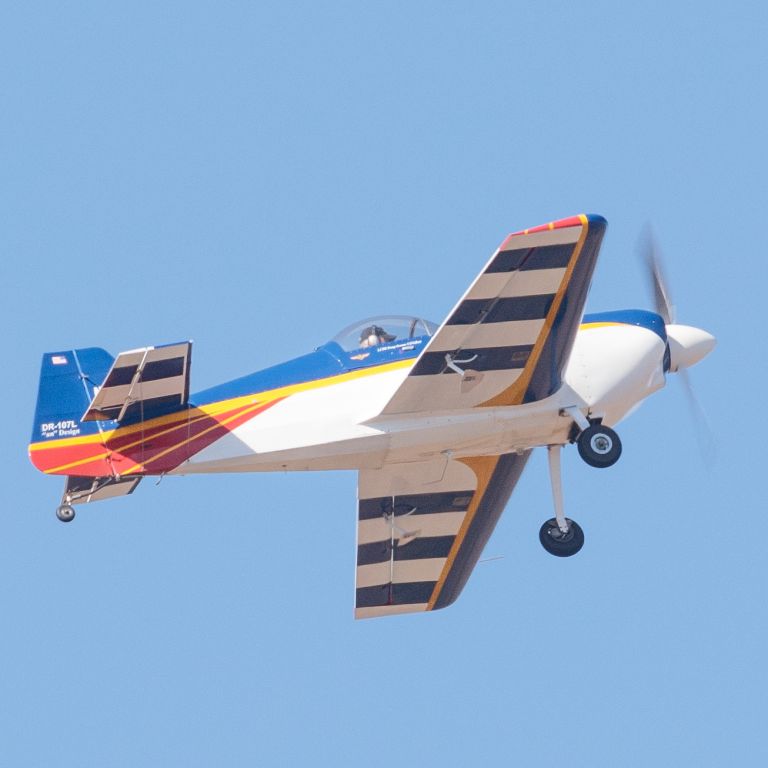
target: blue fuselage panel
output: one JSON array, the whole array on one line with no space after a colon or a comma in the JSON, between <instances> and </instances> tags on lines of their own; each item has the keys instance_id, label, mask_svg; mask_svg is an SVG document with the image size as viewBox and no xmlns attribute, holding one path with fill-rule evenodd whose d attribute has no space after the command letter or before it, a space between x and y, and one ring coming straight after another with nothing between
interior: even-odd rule
<instances>
[{"instance_id":1,"label":"blue fuselage panel","mask_svg":"<svg viewBox=\"0 0 768 768\"><path fill-rule=\"evenodd\" d=\"M336 376L350 371L383 365L400 360L415 358L427 343L429 336L383 344L375 347L347 352L334 342L329 342L311 353L202 391L192 396L189 404L199 406L229 399Z\"/></svg>"},{"instance_id":2,"label":"blue fuselage panel","mask_svg":"<svg viewBox=\"0 0 768 768\"><path fill-rule=\"evenodd\" d=\"M655 333L666 343L667 339L666 327L663 318L659 315L651 311L636 309L628 309L586 314L583 319L583 324L596 323L616 323L633 325L645 328Z\"/></svg>"}]
</instances>

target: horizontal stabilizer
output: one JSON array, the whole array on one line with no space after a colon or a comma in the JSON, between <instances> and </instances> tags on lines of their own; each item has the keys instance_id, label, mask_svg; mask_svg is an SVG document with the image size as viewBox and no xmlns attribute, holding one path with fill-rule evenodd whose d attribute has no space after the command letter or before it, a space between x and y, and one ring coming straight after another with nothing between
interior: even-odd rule
<instances>
[{"instance_id":1,"label":"horizontal stabilizer","mask_svg":"<svg viewBox=\"0 0 768 768\"><path fill-rule=\"evenodd\" d=\"M80 504L94 502L129 494L133 492L141 479L139 476L129 476L117 478L109 477L90 477L68 476L62 500L62 504Z\"/></svg>"},{"instance_id":2,"label":"horizontal stabilizer","mask_svg":"<svg viewBox=\"0 0 768 768\"><path fill-rule=\"evenodd\" d=\"M97 390L81 421L114 420L121 422L147 418L176 410L186 404L189 396L189 377L191 358L191 341L157 347L149 347L123 352L119 354L102 384Z\"/></svg>"}]
</instances>

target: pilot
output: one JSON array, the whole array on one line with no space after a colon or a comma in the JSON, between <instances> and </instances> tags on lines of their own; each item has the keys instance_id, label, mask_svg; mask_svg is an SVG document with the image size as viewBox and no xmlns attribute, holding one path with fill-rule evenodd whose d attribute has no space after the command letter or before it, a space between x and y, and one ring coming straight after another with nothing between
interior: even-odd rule
<instances>
[{"instance_id":1,"label":"pilot","mask_svg":"<svg viewBox=\"0 0 768 768\"><path fill-rule=\"evenodd\" d=\"M395 340L395 336L387 333L384 329L379 326L373 325L365 328L362 332L360 338L360 348L369 348L377 345Z\"/></svg>"}]
</instances>

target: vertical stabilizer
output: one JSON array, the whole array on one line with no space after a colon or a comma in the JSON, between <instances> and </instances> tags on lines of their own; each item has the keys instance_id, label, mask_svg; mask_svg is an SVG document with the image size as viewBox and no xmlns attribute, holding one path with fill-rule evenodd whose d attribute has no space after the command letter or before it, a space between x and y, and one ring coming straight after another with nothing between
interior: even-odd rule
<instances>
[{"instance_id":1,"label":"vertical stabilizer","mask_svg":"<svg viewBox=\"0 0 768 768\"><path fill-rule=\"evenodd\" d=\"M95 422L82 422L81 419L93 397L95 389L101 385L113 362L113 357L103 349L97 347L43 354L37 402L31 440L33 444L97 433L100 426Z\"/></svg>"}]
</instances>

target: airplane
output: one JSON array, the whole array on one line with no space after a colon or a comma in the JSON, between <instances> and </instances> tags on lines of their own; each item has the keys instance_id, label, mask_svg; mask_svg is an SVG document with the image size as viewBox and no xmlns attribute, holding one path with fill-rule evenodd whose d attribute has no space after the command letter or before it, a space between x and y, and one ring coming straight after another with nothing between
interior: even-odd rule
<instances>
[{"instance_id":1,"label":"airplane","mask_svg":"<svg viewBox=\"0 0 768 768\"><path fill-rule=\"evenodd\" d=\"M190 395L191 341L124 351L115 358L101 348L72 349L44 354L29 455L36 469L67 478L57 518L70 523L76 505L131 494L143 477L233 472L357 470L358 480L355 618L437 610L453 604L463 589L509 499L534 447L547 448L554 515L542 524L538 538L546 551L561 558L575 555L585 542L582 528L564 514L560 452L574 442L583 461L596 468L608 468L621 457L621 440L613 428L648 396L664 387L668 374L685 371L712 351L716 339L704 330L676 323L657 261L650 263L657 311L635 309L582 314L607 222L602 216L580 214L508 235L440 326L416 316L374 317L354 323L309 354Z\"/></svg>"}]
</instances>

